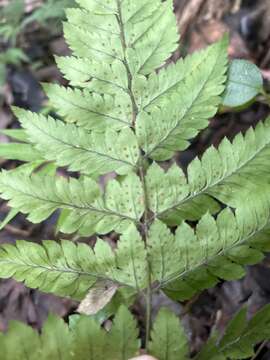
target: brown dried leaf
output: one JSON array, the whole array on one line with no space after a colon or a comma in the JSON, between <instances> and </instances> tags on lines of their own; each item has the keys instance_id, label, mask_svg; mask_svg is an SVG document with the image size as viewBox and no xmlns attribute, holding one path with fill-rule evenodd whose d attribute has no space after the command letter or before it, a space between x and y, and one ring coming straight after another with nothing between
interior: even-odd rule
<instances>
[{"instance_id":1,"label":"brown dried leaf","mask_svg":"<svg viewBox=\"0 0 270 360\"><path fill-rule=\"evenodd\" d=\"M92 287L86 296L82 301L79 306L77 310L80 314L93 315L105 307L110 301L116 292L119 287L120 286L109 280L101 280L96 283L94 287Z\"/></svg>"}]
</instances>

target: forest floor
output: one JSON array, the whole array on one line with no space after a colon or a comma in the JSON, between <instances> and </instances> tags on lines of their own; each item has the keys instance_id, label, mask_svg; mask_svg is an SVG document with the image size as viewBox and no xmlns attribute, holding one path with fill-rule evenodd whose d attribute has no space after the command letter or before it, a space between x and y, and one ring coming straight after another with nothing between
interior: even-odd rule
<instances>
[{"instance_id":1,"label":"forest floor","mask_svg":"<svg viewBox=\"0 0 270 360\"><path fill-rule=\"evenodd\" d=\"M229 52L230 58L244 58L252 61L262 70L266 85L270 80L270 0L249 1L245 0L175 0L175 11L181 34L181 46L169 61L174 61L181 56L207 46L220 38L226 32L230 32L230 43ZM70 53L60 32L51 34L46 27L33 23L28 26L20 36L20 41L31 62L18 66L8 66L7 80L0 94L0 129L17 128L18 124L9 110L11 104L37 111L47 104L39 82L57 82L65 84L54 63L53 54L64 55ZM190 302L181 305L175 310L184 313L184 322L190 335L193 353L197 352L208 336L213 327L222 331L227 322L240 307L246 304L251 315L263 305L270 302L270 257L266 257L263 264L249 267L246 277L242 280L221 283L213 289L204 292ZM23 285L12 280L2 280L0 284L0 331L6 329L9 321L13 319L23 321L37 328L41 327L49 312L66 318L75 311L78 303L29 289ZM183 170L195 156L200 155L212 144L216 146L225 136L231 139L239 132L245 130L270 114L268 107L256 101L249 109L241 112L228 112L218 115L210 122L210 126L193 141L189 149L174 157ZM23 239L39 242L43 239L58 239L54 232L55 216L40 225L30 224L23 215L19 215L0 232L0 243L13 242L17 239ZM7 204L0 202L0 220L4 218L8 211ZM270 360L270 350L266 346L258 359ZM12 161L0 160L1 167L12 168L17 164ZM9 142L6 136L0 135L0 142ZM157 307L160 301L164 302L164 298L156 299ZM83 239L90 244L93 239Z\"/></svg>"}]
</instances>

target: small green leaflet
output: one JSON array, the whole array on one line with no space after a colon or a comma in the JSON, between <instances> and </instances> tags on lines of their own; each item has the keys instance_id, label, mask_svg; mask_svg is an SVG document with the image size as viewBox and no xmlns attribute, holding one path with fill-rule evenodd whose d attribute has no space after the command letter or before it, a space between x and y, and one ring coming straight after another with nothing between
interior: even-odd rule
<instances>
[{"instance_id":1,"label":"small green leaflet","mask_svg":"<svg viewBox=\"0 0 270 360\"><path fill-rule=\"evenodd\" d=\"M188 352L187 339L183 328L180 324L179 318L177 319L176 315L166 308L162 308L159 312L155 321L153 325L153 329L151 335L152 342L150 344L150 354L154 356L160 360L183 360L187 359Z\"/></svg>"}]
</instances>

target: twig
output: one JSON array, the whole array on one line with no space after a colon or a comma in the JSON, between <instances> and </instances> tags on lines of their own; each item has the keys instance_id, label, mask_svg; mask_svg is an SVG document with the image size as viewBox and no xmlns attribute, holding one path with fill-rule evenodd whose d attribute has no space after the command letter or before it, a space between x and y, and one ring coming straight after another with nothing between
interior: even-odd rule
<instances>
[{"instance_id":1,"label":"twig","mask_svg":"<svg viewBox=\"0 0 270 360\"><path fill-rule=\"evenodd\" d=\"M5 230L10 233L17 236L28 237L30 236L32 231L30 230L23 230L15 227L9 224L8 223L5 227Z\"/></svg>"},{"instance_id":2,"label":"twig","mask_svg":"<svg viewBox=\"0 0 270 360\"><path fill-rule=\"evenodd\" d=\"M252 358L251 359L251 360L255 360L258 356L266 344L268 340L264 340L266 341L263 341Z\"/></svg>"},{"instance_id":3,"label":"twig","mask_svg":"<svg viewBox=\"0 0 270 360\"><path fill-rule=\"evenodd\" d=\"M178 21L182 37L185 34L189 25L192 21L197 15L201 8L204 2L204 0L190 0L184 8L183 12L182 13L178 15Z\"/></svg>"}]
</instances>

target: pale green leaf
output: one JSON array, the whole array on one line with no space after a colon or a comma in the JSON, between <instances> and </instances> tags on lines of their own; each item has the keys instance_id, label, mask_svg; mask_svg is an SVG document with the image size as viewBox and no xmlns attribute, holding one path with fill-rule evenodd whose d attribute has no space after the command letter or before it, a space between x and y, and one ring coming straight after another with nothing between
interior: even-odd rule
<instances>
[{"instance_id":1,"label":"pale green leaf","mask_svg":"<svg viewBox=\"0 0 270 360\"><path fill-rule=\"evenodd\" d=\"M85 174L98 175L107 173L112 171L116 171L121 174L124 174L135 168L139 157L139 150L136 138L132 131L127 128L118 133L112 130L107 130L105 134L99 133L90 133L83 129L79 128L72 124L66 124L61 121L57 121L50 117L46 118L45 116L19 109L15 109L15 113L28 135L30 140L35 146L45 159L55 161L58 166L68 166L70 171L80 171Z\"/></svg>"},{"instance_id":2,"label":"pale green leaf","mask_svg":"<svg viewBox=\"0 0 270 360\"><path fill-rule=\"evenodd\" d=\"M24 213L29 214L28 219L33 222L37 223L47 218L58 209L66 209L71 210L69 214L65 219L60 230L67 233L72 233L79 230L81 234L86 235L92 234L96 232L105 234L113 230L121 232L127 224L140 221L143 211L143 200L141 183L138 177L132 173L127 176L120 182L113 180L109 181L103 195L96 182L89 178L84 178L79 180L72 178L68 180L62 177L36 174L30 175L22 173L20 177L16 176L16 171L3 171L0 175L0 190L4 199L9 200L10 206Z\"/></svg>"},{"instance_id":3,"label":"pale green leaf","mask_svg":"<svg viewBox=\"0 0 270 360\"><path fill-rule=\"evenodd\" d=\"M203 155L200 161L197 157L188 167L188 178L192 196L203 193L208 194L229 205L236 207L243 202L240 199L247 198L252 195L252 190L268 181L269 175L265 164L270 153L269 141L270 127L270 121L269 117L264 123L259 123L254 130L250 128L244 136L239 133L231 143L225 138L216 150L214 147L209 148Z\"/></svg>"},{"instance_id":4,"label":"pale green leaf","mask_svg":"<svg viewBox=\"0 0 270 360\"><path fill-rule=\"evenodd\" d=\"M248 204L236 210L235 214L229 209L223 210L216 219L208 214L202 217L194 231L188 224L184 223L177 229L174 236L160 223L154 223L149 233L161 233L158 239L151 240L150 257L152 263L151 268L155 269L155 273L159 278L163 268L163 274L161 282L161 288L165 283L166 292L174 298L178 297L182 299L188 298L199 291L212 286L220 279L231 280L242 277L245 273L243 265L253 264L262 260L263 256L262 251L268 251L269 247L266 241L269 235L270 204L269 197L264 194L257 198L257 203L252 207ZM171 245L168 249L168 241Z\"/></svg>"},{"instance_id":5,"label":"pale green leaf","mask_svg":"<svg viewBox=\"0 0 270 360\"><path fill-rule=\"evenodd\" d=\"M121 97L115 97L111 95L102 95L97 93L93 93L86 89L83 90L68 88L54 84L44 84L43 86L46 93L49 98L50 104L58 110L59 115L63 116L65 121L76 124L89 130L95 130L103 132L108 127L117 130L128 127L130 124L129 120L131 117L131 104L127 94L123 93Z\"/></svg>"},{"instance_id":6,"label":"pale green leaf","mask_svg":"<svg viewBox=\"0 0 270 360\"><path fill-rule=\"evenodd\" d=\"M179 225L183 219L196 220L208 211L212 213L218 212L219 206L217 202L207 195L202 195L199 197L193 197L190 193L190 189L185 176L181 169L175 164L172 165L167 172L166 172L154 162L147 171L146 180L148 204L155 216L160 218L170 225Z\"/></svg>"},{"instance_id":7,"label":"pale green leaf","mask_svg":"<svg viewBox=\"0 0 270 360\"><path fill-rule=\"evenodd\" d=\"M45 292L51 292L63 296L67 296L76 299L84 299L79 309L80 312L95 313L108 303L120 285L133 288L139 291L146 287L147 269L146 253L143 241L134 226L127 229L119 239L115 253L105 241L98 239L93 250L85 244L76 245L70 241L63 241L59 244L54 241L45 240L41 245L21 240L14 245L7 244L0 247L0 278L7 278L12 277L19 281L24 281L30 288L38 288Z\"/></svg>"},{"instance_id":8,"label":"pale green leaf","mask_svg":"<svg viewBox=\"0 0 270 360\"><path fill-rule=\"evenodd\" d=\"M42 160L42 156L40 152L33 147L33 145L21 143L4 143L0 144L0 158L3 158L9 160L20 160L18 161L28 162Z\"/></svg>"},{"instance_id":9,"label":"pale green leaf","mask_svg":"<svg viewBox=\"0 0 270 360\"><path fill-rule=\"evenodd\" d=\"M104 272L102 273L96 271L97 262L90 247L82 244L76 246L70 242L62 242L60 245L53 241L44 241L43 246L21 240L15 245L2 245L0 252L0 262L1 266L0 275L3 279L12 277L20 281L25 281L26 285L32 288L39 288L46 292L52 292L61 296L68 296L77 299L81 299L87 292L89 288L94 285L97 279L106 276ZM88 255L88 261L85 260Z\"/></svg>"},{"instance_id":10,"label":"pale green leaf","mask_svg":"<svg viewBox=\"0 0 270 360\"><path fill-rule=\"evenodd\" d=\"M256 65L248 61L244 60L236 59L231 62L229 67L227 84L223 98L222 105L229 107L238 107L244 105L255 98L261 91L263 86L263 80L262 75L260 71Z\"/></svg>"},{"instance_id":11,"label":"pale green leaf","mask_svg":"<svg viewBox=\"0 0 270 360\"><path fill-rule=\"evenodd\" d=\"M110 64L114 61L125 61L132 74L148 74L163 64L177 47L179 36L177 32L177 28L172 6L172 1L168 0L164 2L154 0L148 1L145 0L134 2L130 0L122 1L115 1L109 4L100 2L100 3L80 1L80 4L88 11L75 10L69 11L68 15L69 23L65 25L65 37L69 45L75 54L80 57L90 58Z\"/></svg>"},{"instance_id":12,"label":"pale green leaf","mask_svg":"<svg viewBox=\"0 0 270 360\"><path fill-rule=\"evenodd\" d=\"M148 110L144 110L139 113L136 125L136 131L139 141L147 156L157 160L166 160L170 158L176 150L183 150L189 145L188 140L196 136L199 130L205 128L208 123L208 119L214 116L221 101L220 96L224 89L225 76L227 61L227 39L225 38L210 48L208 56L205 61L192 72L185 77L185 81L177 92L168 95L159 105Z\"/></svg>"},{"instance_id":13,"label":"pale green leaf","mask_svg":"<svg viewBox=\"0 0 270 360\"><path fill-rule=\"evenodd\" d=\"M66 79L70 80L70 85L88 89L99 93L103 93L113 95L117 95L121 90L126 91L128 87L127 78L124 65L122 62L115 60L111 64L103 63L87 58L77 58L73 56L68 57L56 57L56 60L58 67L63 73Z\"/></svg>"},{"instance_id":14,"label":"pale green leaf","mask_svg":"<svg viewBox=\"0 0 270 360\"><path fill-rule=\"evenodd\" d=\"M151 206L157 217L161 218L173 225L178 223L176 217L193 220L197 219L207 211L214 213L219 209L213 198L233 207L238 207L245 201L254 202L254 194L258 194L263 192L269 178L269 175L265 165L269 155L269 143L270 135L269 127L270 121L268 117L264 123L259 123L255 129L249 129L244 136L239 133L232 142L225 138L221 143L217 149L212 146L204 153L201 159L195 158L188 167L187 172L188 183L184 186L179 185L185 183L185 177L178 177L179 186L175 185L170 188L176 192L185 192L177 199L176 195L172 201L170 196L166 196L166 202L158 200L162 204L166 205L157 209ZM158 184L158 191L167 195L168 190L163 193L161 189L167 189L163 184L167 175L159 171L159 176L157 170L152 166L149 171L149 182L150 194L152 195L153 184ZM175 178L173 182L178 182Z\"/></svg>"},{"instance_id":15,"label":"pale green leaf","mask_svg":"<svg viewBox=\"0 0 270 360\"><path fill-rule=\"evenodd\" d=\"M127 59L133 74L138 73L146 75L150 73L163 64L178 47L179 36L177 31L176 20L173 11L173 2L170 0L162 2L155 1L150 1L150 3L159 4L158 8L150 17L139 23L141 29L140 33L137 29L136 19L134 17L129 19L124 25L123 27L124 33L126 30L128 35L127 38ZM144 0L144 7L146 2Z\"/></svg>"}]
</instances>

